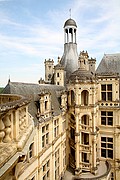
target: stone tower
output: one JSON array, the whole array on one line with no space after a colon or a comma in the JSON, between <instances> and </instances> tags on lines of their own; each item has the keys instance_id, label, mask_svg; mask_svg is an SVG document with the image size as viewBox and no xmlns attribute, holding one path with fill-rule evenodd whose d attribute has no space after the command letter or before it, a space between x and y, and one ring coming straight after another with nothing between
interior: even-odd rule
<instances>
[{"instance_id":1,"label":"stone tower","mask_svg":"<svg viewBox=\"0 0 120 180\"><path fill-rule=\"evenodd\" d=\"M64 86L64 68L60 63L60 57L58 57L58 63L55 67L54 65L54 84L62 86Z\"/></svg>"},{"instance_id":2,"label":"stone tower","mask_svg":"<svg viewBox=\"0 0 120 180\"><path fill-rule=\"evenodd\" d=\"M77 27L76 22L72 19L71 18L67 20L64 25L64 51L63 56L61 60L61 64L63 65L65 69L66 75L65 75L67 79L68 79L72 72L73 72L78 69L78 55L77 50L76 35Z\"/></svg>"},{"instance_id":3,"label":"stone tower","mask_svg":"<svg viewBox=\"0 0 120 180\"><path fill-rule=\"evenodd\" d=\"M53 59L51 60L52 59L46 60L46 58L44 63L45 65L45 82L47 83L51 83L53 76L54 63Z\"/></svg>"}]
</instances>

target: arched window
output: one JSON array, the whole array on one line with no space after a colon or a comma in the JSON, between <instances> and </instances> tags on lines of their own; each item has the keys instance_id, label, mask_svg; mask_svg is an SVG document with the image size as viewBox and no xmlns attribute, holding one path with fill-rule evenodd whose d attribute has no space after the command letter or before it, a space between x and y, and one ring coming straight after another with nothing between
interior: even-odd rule
<instances>
[{"instance_id":1,"label":"arched window","mask_svg":"<svg viewBox=\"0 0 120 180\"><path fill-rule=\"evenodd\" d=\"M74 92L75 91L71 90L71 105L74 105L75 103L75 97Z\"/></svg>"},{"instance_id":2,"label":"arched window","mask_svg":"<svg viewBox=\"0 0 120 180\"><path fill-rule=\"evenodd\" d=\"M81 94L81 104L84 105L88 105L89 92L87 90L83 90Z\"/></svg>"},{"instance_id":3,"label":"arched window","mask_svg":"<svg viewBox=\"0 0 120 180\"><path fill-rule=\"evenodd\" d=\"M33 151L34 143L31 143L29 147L29 158L32 158L33 156Z\"/></svg>"},{"instance_id":4,"label":"arched window","mask_svg":"<svg viewBox=\"0 0 120 180\"><path fill-rule=\"evenodd\" d=\"M83 115L81 119L81 123L85 125L89 125L89 116L87 115Z\"/></svg>"}]
</instances>

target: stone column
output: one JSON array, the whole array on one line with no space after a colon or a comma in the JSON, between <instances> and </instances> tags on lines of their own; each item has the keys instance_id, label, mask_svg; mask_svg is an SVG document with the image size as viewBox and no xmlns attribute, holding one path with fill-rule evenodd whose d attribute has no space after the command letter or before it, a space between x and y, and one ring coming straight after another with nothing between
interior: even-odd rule
<instances>
[{"instance_id":1,"label":"stone column","mask_svg":"<svg viewBox=\"0 0 120 180\"><path fill-rule=\"evenodd\" d=\"M76 117L76 127L75 140L75 144L76 142L75 146L76 148L75 153L76 167L75 174L78 175L80 174L80 166L79 165L80 161L79 156L80 158L79 147L79 117L77 112Z\"/></svg>"},{"instance_id":2,"label":"stone column","mask_svg":"<svg viewBox=\"0 0 120 180\"><path fill-rule=\"evenodd\" d=\"M96 132L97 134L96 129L96 125L95 121L96 123L95 116L96 115L93 111L92 116L92 120L93 124L92 122L93 129L92 134L92 173L95 174L97 173L97 167L96 164L97 166L96 161L96 134L97 136Z\"/></svg>"},{"instance_id":3,"label":"stone column","mask_svg":"<svg viewBox=\"0 0 120 180\"><path fill-rule=\"evenodd\" d=\"M2 120L2 118L0 118L0 142L1 144L5 135L4 128L5 128L4 124Z\"/></svg>"},{"instance_id":4,"label":"stone column","mask_svg":"<svg viewBox=\"0 0 120 180\"><path fill-rule=\"evenodd\" d=\"M5 127L4 132L5 132L5 136L3 141L6 142L6 143L11 141L11 136L10 138L11 132L11 122L9 116L10 115L6 115L4 119L4 123Z\"/></svg>"},{"instance_id":5,"label":"stone column","mask_svg":"<svg viewBox=\"0 0 120 180\"><path fill-rule=\"evenodd\" d=\"M14 114L13 117L13 135L15 140L17 140L19 137L19 109L15 110L13 114Z\"/></svg>"}]
</instances>

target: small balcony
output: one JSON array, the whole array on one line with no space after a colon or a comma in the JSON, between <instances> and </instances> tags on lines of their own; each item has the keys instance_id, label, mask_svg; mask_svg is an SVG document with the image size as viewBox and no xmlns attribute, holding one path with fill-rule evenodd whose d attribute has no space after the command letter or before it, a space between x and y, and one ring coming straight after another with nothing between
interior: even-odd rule
<instances>
[{"instance_id":1,"label":"small balcony","mask_svg":"<svg viewBox=\"0 0 120 180\"><path fill-rule=\"evenodd\" d=\"M89 162L83 162L79 164L82 166L82 170L89 171L90 171L91 165Z\"/></svg>"},{"instance_id":2,"label":"small balcony","mask_svg":"<svg viewBox=\"0 0 120 180\"><path fill-rule=\"evenodd\" d=\"M91 146L89 145L81 144L80 147L81 152L82 151L89 152L91 151Z\"/></svg>"}]
</instances>

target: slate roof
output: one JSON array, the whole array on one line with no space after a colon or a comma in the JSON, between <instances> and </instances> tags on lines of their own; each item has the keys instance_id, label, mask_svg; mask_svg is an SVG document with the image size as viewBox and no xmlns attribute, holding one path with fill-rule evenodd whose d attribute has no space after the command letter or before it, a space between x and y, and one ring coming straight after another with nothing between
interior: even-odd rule
<instances>
[{"instance_id":1,"label":"slate roof","mask_svg":"<svg viewBox=\"0 0 120 180\"><path fill-rule=\"evenodd\" d=\"M35 121L35 125L37 124L38 120L36 114L37 116L37 102L39 99L39 94L41 94L43 92L49 92L51 94L52 102L52 107L54 115L56 115L60 113L60 105L58 101L58 98L63 90L65 90L66 89L62 86L53 85L47 84L35 84L27 83L13 82L9 82L4 89L2 93L5 94L13 94L22 95L26 97L28 97L32 99L30 104L29 105L28 110L32 116L33 116Z\"/></svg>"},{"instance_id":2,"label":"slate roof","mask_svg":"<svg viewBox=\"0 0 120 180\"><path fill-rule=\"evenodd\" d=\"M118 54L104 54L104 55L96 71L96 74L102 74L100 75L105 74L111 75L116 73L120 73L120 53L116 53Z\"/></svg>"},{"instance_id":3,"label":"slate roof","mask_svg":"<svg viewBox=\"0 0 120 180\"><path fill-rule=\"evenodd\" d=\"M90 72L91 71L89 71L78 69L78 70L73 72L70 77L69 79L73 81L75 81L77 79L78 80L82 80L82 81L86 80L90 80L94 77L93 76Z\"/></svg>"}]
</instances>

